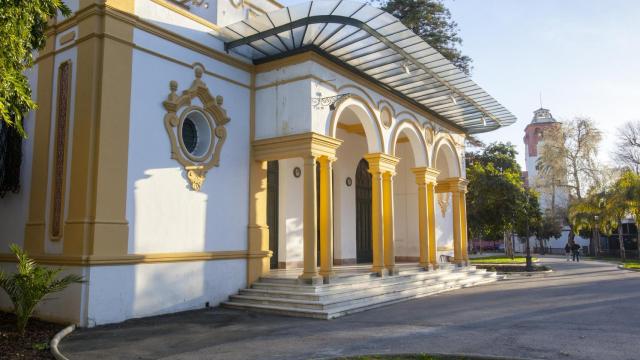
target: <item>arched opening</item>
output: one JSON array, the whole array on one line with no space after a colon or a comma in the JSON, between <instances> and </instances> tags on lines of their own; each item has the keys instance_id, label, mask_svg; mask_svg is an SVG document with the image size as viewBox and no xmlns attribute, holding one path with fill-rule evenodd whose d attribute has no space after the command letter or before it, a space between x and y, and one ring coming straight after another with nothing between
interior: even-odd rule
<instances>
[{"instance_id":1,"label":"arched opening","mask_svg":"<svg viewBox=\"0 0 640 360\"><path fill-rule=\"evenodd\" d=\"M369 171L369 164L365 159L361 159L357 166L355 179L356 193L356 263L368 263L372 261L372 240L371 236L372 196L372 177Z\"/></svg>"},{"instance_id":2,"label":"arched opening","mask_svg":"<svg viewBox=\"0 0 640 360\"><path fill-rule=\"evenodd\" d=\"M420 230L418 186L416 182L416 176L411 168L427 166L427 159L425 142L419 130L408 121L398 123L393 133L390 146L393 155L400 159L396 167L396 174L393 180L394 233L394 246L396 262L418 262L420 251Z\"/></svg>"},{"instance_id":3,"label":"arched opening","mask_svg":"<svg viewBox=\"0 0 640 360\"><path fill-rule=\"evenodd\" d=\"M438 261L444 262L446 257L454 257L454 196L450 189L441 189L436 191L435 205L437 257ZM447 138L442 138L435 143L434 150L434 161L435 167L439 172L437 179L438 184L444 184L448 179L455 178L460 176L460 167L458 158L454 145Z\"/></svg>"},{"instance_id":4,"label":"arched opening","mask_svg":"<svg viewBox=\"0 0 640 360\"><path fill-rule=\"evenodd\" d=\"M329 134L343 141L336 154L337 160L333 163L334 185L333 189L334 197L334 265L350 265L358 263L368 263L372 261L371 229L371 176L368 171L368 163L363 159L366 154L371 153L382 152L383 147L381 139L380 124L368 105L362 101L350 98L340 104L334 113L329 129Z\"/></svg>"}]
</instances>

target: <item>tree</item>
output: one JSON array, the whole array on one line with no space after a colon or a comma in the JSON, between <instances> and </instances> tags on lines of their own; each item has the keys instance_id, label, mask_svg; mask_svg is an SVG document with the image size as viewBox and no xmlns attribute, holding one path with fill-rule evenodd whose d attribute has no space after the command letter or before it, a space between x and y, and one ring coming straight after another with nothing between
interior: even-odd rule
<instances>
[{"instance_id":1,"label":"tree","mask_svg":"<svg viewBox=\"0 0 640 360\"><path fill-rule=\"evenodd\" d=\"M555 127L550 128L545 134L540 153L536 166L542 181L567 190L569 207L573 201L581 201L585 190L602 184L597 162L597 151L603 135L591 119L584 117L577 117L572 120ZM575 233L572 226L569 235L569 242L573 244Z\"/></svg>"},{"instance_id":2,"label":"tree","mask_svg":"<svg viewBox=\"0 0 640 360\"><path fill-rule=\"evenodd\" d=\"M0 271L0 287L6 292L13 304L17 320L17 329L20 334L24 334L27 323L37 305L43 298L49 294L61 291L71 284L76 283L80 283L84 281L81 276L72 274L57 278L62 269L51 269L38 266L33 260L29 258L26 252L13 243L10 247L18 261L16 273L9 277Z\"/></svg>"},{"instance_id":3,"label":"tree","mask_svg":"<svg viewBox=\"0 0 640 360\"><path fill-rule=\"evenodd\" d=\"M617 147L614 154L615 158L624 166L639 174L640 172L640 121L636 121L634 122L628 122L618 129L618 138Z\"/></svg>"},{"instance_id":4,"label":"tree","mask_svg":"<svg viewBox=\"0 0 640 360\"><path fill-rule=\"evenodd\" d=\"M458 26L456 22L452 20L450 12L445 6L441 0L384 0L380 2L380 8L398 18L406 26L449 60L457 67L466 74L469 75L472 68L471 64L472 60L469 56L463 55L457 47L462 44L462 40L458 34Z\"/></svg>"},{"instance_id":5,"label":"tree","mask_svg":"<svg viewBox=\"0 0 640 360\"><path fill-rule=\"evenodd\" d=\"M516 229L516 224L523 209L524 189L520 173L520 167L517 162L515 147L509 143L493 143L480 152L466 155L467 178L469 181L467 198L468 226L473 238L496 240L503 238L507 245L505 250L510 254L510 240L508 233Z\"/></svg>"},{"instance_id":6,"label":"tree","mask_svg":"<svg viewBox=\"0 0 640 360\"><path fill-rule=\"evenodd\" d=\"M0 0L0 80L0 117L5 124L15 129L21 136L25 136L22 124L23 114L30 110L35 109L36 105L31 98L31 92L24 71L33 65L33 55L35 50L41 49L45 44L45 32L48 20L53 17L59 12L66 16L70 14L68 7L60 0Z\"/></svg>"}]
</instances>

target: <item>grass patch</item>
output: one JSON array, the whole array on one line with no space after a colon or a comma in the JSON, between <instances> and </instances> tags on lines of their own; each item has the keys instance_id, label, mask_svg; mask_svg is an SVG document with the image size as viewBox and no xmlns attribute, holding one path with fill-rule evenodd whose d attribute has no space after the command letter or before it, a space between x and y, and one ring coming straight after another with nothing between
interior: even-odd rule
<instances>
[{"instance_id":1,"label":"grass patch","mask_svg":"<svg viewBox=\"0 0 640 360\"><path fill-rule=\"evenodd\" d=\"M492 358L480 357L468 357L441 355L419 354L409 354L405 355L368 355L352 357L340 358L336 360L483 360L490 359Z\"/></svg>"},{"instance_id":2,"label":"grass patch","mask_svg":"<svg viewBox=\"0 0 640 360\"><path fill-rule=\"evenodd\" d=\"M623 267L627 269L633 269L640 270L640 260L628 260L623 263Z\"/></svg>"},{"instance_id":3,"label":"grass patch","mask_svg":"<svg viewBox=\"0 0 640 360\"><path fill-rule=\"evenodd\" d=\"M474 258L470 259L472 264L522 264L526 263L526 257L522 256L516 256L512 259L509 257L502 255L500 256L491 256L479 258ZM538 259L533 256L531 261L536 262Z\"/></svg>"}]
</instances>

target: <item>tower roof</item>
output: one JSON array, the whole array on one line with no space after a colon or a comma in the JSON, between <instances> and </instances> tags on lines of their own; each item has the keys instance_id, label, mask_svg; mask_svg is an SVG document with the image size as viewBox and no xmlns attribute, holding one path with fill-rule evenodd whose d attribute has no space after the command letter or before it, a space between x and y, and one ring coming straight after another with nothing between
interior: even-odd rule
<instances>
[{"instance_id":1,"label":"tower roof","mask_svg":"<svg viewBox=\"0 0 640 360\"><path fill-rule=\"evenodd\" d=\"M546 109L542 107L534 111L534 116L531 122L533 124L538 123L542 123L557 122L553 117L549 109Z\"/></svg>"}]
</instances>

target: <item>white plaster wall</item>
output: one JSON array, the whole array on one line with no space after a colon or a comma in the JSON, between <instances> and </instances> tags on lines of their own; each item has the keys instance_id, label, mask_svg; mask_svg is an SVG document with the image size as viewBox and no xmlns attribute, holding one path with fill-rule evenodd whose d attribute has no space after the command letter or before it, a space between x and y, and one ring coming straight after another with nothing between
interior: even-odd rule
<instances>
[{"instance_id":1,"label":"white plaster wall","mask_svg":"<svg viewBox=\"0 0 640 360\"><path fill-rule=\"evenodd\" d=\"M249 89L206 74L202 78L214 96L222 95L225 99L223 106L231 120L227 126L227 139L221 151L220 166L212 168L208 173L200 192L191 191L184 169L170 156L170 142L163 123L165 111L161 104L169 93L169 81L177 80L180 92L189 87L194 79L193 69L173 63L138 50L134 50L133 59L131 115L129 138L129 157L127 187L127 218L129 222L129 253L238 250L246 249L246 231L248 211L249 105ZM213 71L225 71L208 61L204 68ZM167 47L168 55L181 57L181 53L170 53L178 50ZM194 100L193 105L199 104L199 100Z\"/></svg>"},{"instance_id":2,"label":"white plaster wall","mask_svg":"<svg viewBox=\"0 0 640 360\"><path fill-rule=\"evenodd\" d=\"M409 143L399 143L396 149L396 156L402 158L396 167L396 175L394 178L394 220L395 242L395 255L399 257L419 258L419 237L418 214L418 189L415 179L415 175L411 172L414 162L414 160Z\"/></svg>"},{"instance_id":3,"label":"white plaster wall","mask_svg":"<svg viewBox=\"0 0 640 360\"><path fill-rule=\"evenodd\" d=\"M337 160L333 165L334 178L334 259L356 259L356 170L359 162L367 152L367 145L364 137L360 135L348 133L339 128L337 132L337 137L344 141L338 149L336 154ZM352 184L350 187L346 185L346 180L348 176L352 179Z\"/></svg>"},{"instance_id":4,"label":"white plaster wall","mask_svg":"<svg viewBox=\"0 0 640 360\"><path fill-rule=\"evenodd\" d=\"M453 224L452 201L452 193L440 193L442 194L436 194L435 214L436 230L437 256L437 260L440 261L440 255L446 255L453 256ZM444 216L438 203L437 200L439 196L444 196L442 195L447 194L448 202Z\"/></svg>"},{"instance_id":5,"label":"white plaster wall","mask_svg":"<svg viewBox=\"0 0 640 360\"><path fill-rule=\"evenodd\" d=\"M24 232L25 226L28 216L31 182L31 177L33 150L33 142L35 119L35 111L30 111L24 118L23 125L28 137L22 141L22 162L20 168L20 189L18 193L9 193L5 194L4 198L0 198L0 253L10 253L9 245L13 243L23 246L24 240ZM38 65L35 65L32 69L27 71L26 75L32 90L33 99L37 102L37 91Z\"/></svg>"},{"instance_id":6,"label":"white plaster wall","mask_svg":"<svg viewBox=\"0 0 640 360\"><path fill-rule=\"evenodd\" d=\"M244 260L195 261L185 262L92 267L90 276L91 286L88 296L88 321L86 325L90 326L123 321L130 318L150 316L200 308L204 308L207 301L210 306L215 306L246 285L246 264Z\"/></svg>"},{"instance_id":7,"label":"white plaster wall","mask_svg":"<svg viewBox=\"0 0 640 360\"><path fill-rule=\"evenodd\" d=\"M307 79L278 85L262 89L256 91L256 122L255 133L256 139L268 138L287 135L307 132L311 131L311 102L310 83Z\"/></svg>"},{"instance_id":8,"label":"white plaster wall","mask_svg":"<svg viewBox=\"0 0 640 360\"><path fill-rule=\"evenodd\" d=\"M303 162L301 158L279 160L279 206L278 261L286 263L298 263L303 261L303 181L304 173L299 178L295 178L293 174L295 166L304 171Z\"/></svg>"}]
</instances>

